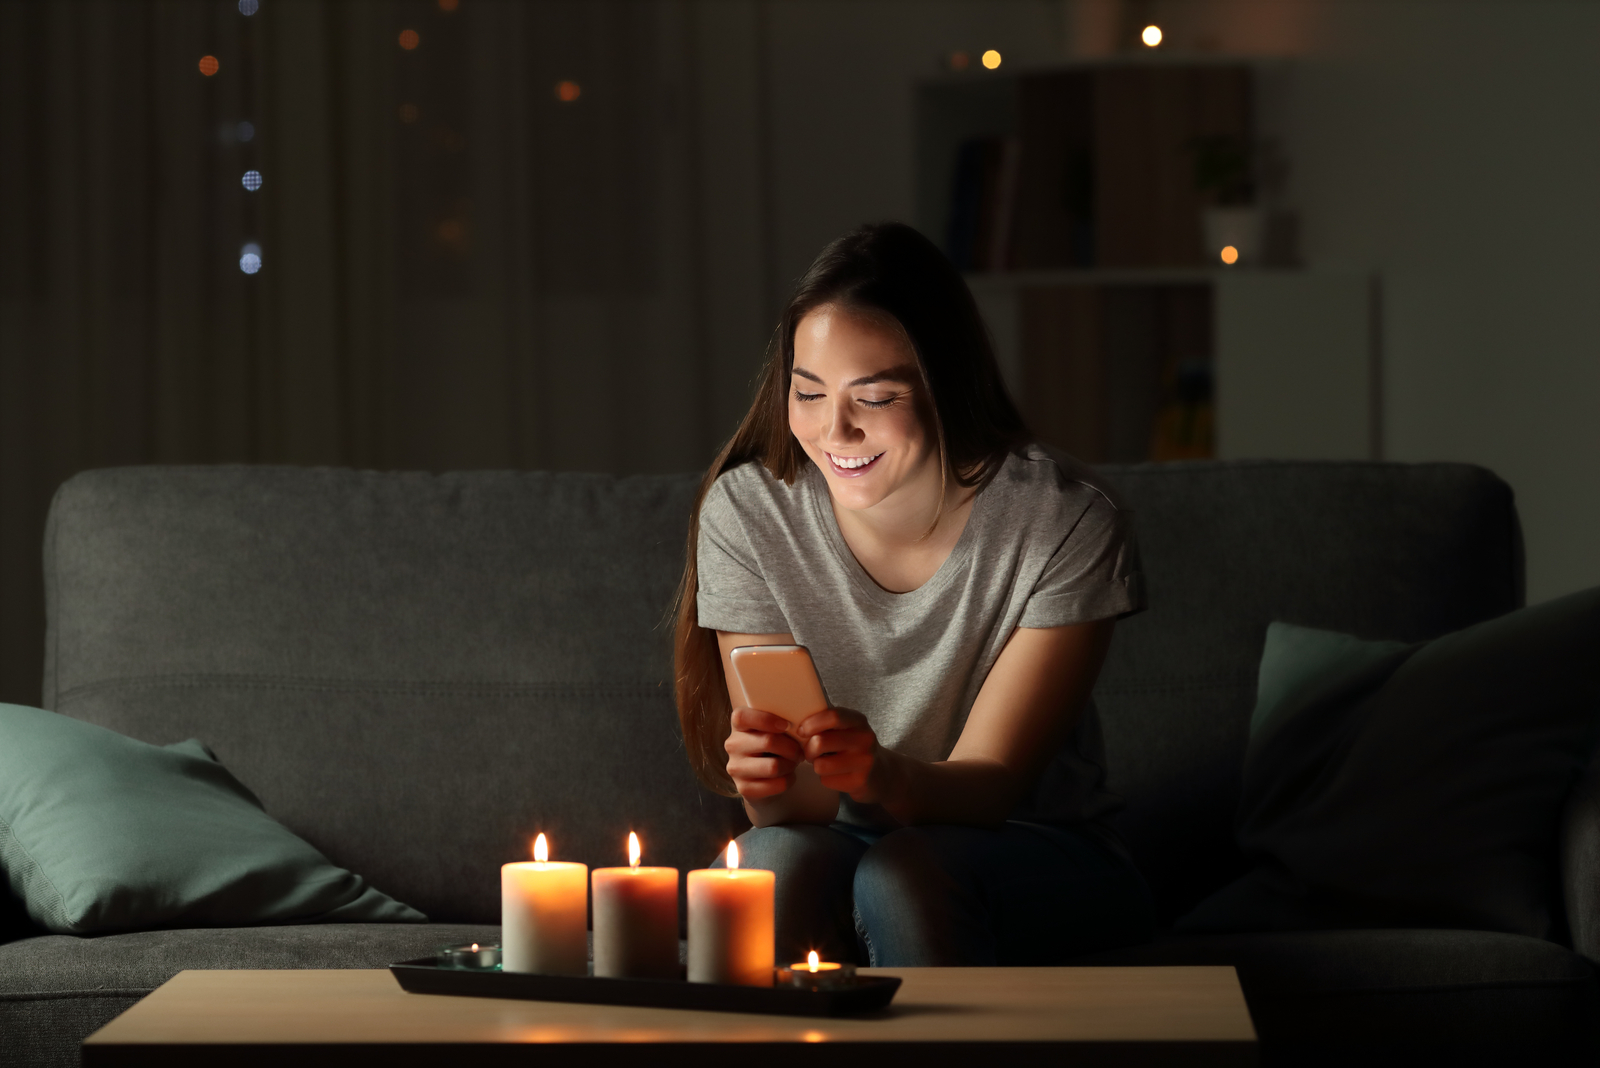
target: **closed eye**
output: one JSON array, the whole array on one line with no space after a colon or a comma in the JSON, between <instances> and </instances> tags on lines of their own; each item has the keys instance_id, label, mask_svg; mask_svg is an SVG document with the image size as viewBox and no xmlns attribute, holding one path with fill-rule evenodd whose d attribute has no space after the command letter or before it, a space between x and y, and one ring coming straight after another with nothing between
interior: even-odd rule
<instances>
[{"instance_id":1,"label":"closed eye","mask_svg":"<svg viewBox=\"0 0 1600 1068\"><path fill-rule=\"evenodd\" d=\"M895 404L900 401L904 394L898 394L884 399L874 400L862 398L858 401L866 408L875 410L887 408Z\"/></svg>"},{"instance_id":2,"label":"closed eye","mask_svg":"<svg viewBox=\"0 0 1600 1068\"><path fill-rule=\"evenodd\" d=\"M802 402L808 402L815 401L821 398L823 394L817 393L812 393L808 394L796 389L794 392L795 399Z\"/></svg>"}]
</instances>

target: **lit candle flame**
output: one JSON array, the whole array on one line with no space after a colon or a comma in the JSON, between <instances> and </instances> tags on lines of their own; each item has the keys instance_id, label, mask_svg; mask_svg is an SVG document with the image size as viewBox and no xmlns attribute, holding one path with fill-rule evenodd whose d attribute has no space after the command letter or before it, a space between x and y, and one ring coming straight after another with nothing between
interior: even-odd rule
<instances>
[{"instance_id":1,"label":"lit candle flame","mask_svg":"<svg viewBox=\"0 0 1600 1068\"><path fill-rule=\"evenodd\" d=\"M479 944L474 943L470 945L470 951L475 953L479 951Z\"/></svg>"},{"instance_id":2,"label":"lit candle flame","mask_svg":"<svg viewBox=\"0 0 1600 1068\"><path fill-rule=\"evenodd\" d=\"M630 867L637 868L640 863L642 850L640 844L637 834L630 831L628 838L628 854Z\"/></svg>"},{"instance_id":3,"label":"lit candle flame","mask_svg":"<svg viewBox=\"0 0 1600 1068\"><path fill-rule=\"evenodd\" d=\"M726 865L729 870L737 870L739 866L739 851L736 842L731 841L726 851Z\"/></svg>"},{"instance_id":4,"label":"lit candle flame","mask_svg":"<svg viewBox=\"0 0 1600 1068\"><path fill-rule=\"evenodd\" d=\"M536 862L543 863L548 861L549 857L549 848L545 834L541 832L536 837L533 848L533 857Z\"/></svg>"},{"instance_id":5,"label":"lit candle flame","mask_svg":"<svg viewBox=\"0 0 1600 1068\"><path fill-rule=\"evenodd\" d=\"M819 956L815 950L809 952L807 962L809 970L813 973L818 972Z\"/></svg>"}]
</instances>

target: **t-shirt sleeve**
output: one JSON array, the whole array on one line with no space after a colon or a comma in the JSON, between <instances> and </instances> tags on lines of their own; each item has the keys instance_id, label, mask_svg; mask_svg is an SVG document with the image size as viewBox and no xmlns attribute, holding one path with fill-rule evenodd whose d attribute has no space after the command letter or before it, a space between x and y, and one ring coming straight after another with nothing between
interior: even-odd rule
<instances>
[{"instance_id":1,"label":"t-shirt sleeve","mask_svg":"<svg viewBox=\"0 0 1600 1068\"><path fill-rule=\"evenodd\" d=\"M733 633L770 634L787 632L791 629L764 577L742 521L740 510L730 495L725 478L712 485L701 507L696 556L698 584L696 599L698 622L701 627Z\"/></svg>"},{"instance_id":2,"label":"t-shirt sleeve","mask_svg":"<svg viewBox=\"0 0 1600 1068\"><path fill-rule=\"evenodd\" d=\"M1143 580L1130 515L1098 493L1054 552L1028 600L1017 625L1029 628L1048 628L1130 615L1144 608Z\"/></svg>"}]
</instances>

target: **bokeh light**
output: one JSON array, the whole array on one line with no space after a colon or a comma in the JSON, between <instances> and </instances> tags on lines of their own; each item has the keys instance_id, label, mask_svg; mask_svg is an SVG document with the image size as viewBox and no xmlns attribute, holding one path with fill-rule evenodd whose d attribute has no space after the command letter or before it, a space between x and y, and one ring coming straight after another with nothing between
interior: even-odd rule
<instances>
[{"instance_id":1,"label":"bokeh light","mask_svg":"<svg viewBox=\"0 0 1600 1068\"><path fill-rule=\"evenodd\" d=\"M241 184L246 191L254 192L260 189L262 185L262 174L257 170L252 169L245 171L241 178Z\"/></svg>"},{"instance_id":2,"label":"bokeh light","mask_svg":"<svg viewBox=\"0 0 1600 1068\"><path fill-rule=\"evenodd\" d=\"M1146 46L1154 48L1160 45L1163 39L1163 33L1159 26L1152 24L1146 26L1141 33L1141 39Z\"/></svg>"},{"instance_id":3,"label":"bokeh light","mask_svg":"<svg viewBox=\"0 0 1600 1068\"><path fill-rule=\"evenodd\" d=\"M252 16L257 13L260 7L260 0L239 0L238 7L240 14L247 17Z\"/></svg>"},{"instance_id":4,"label":"bokeh light","mask_svg":"<svg viewBox=\"0 0 1600 1068\"><path fill-rule=\"evenodd\" d=\"M557 83L555 87L555 97L563 103L571 103L577 101L581 94L581 87L574 81L564 80Z\"/></svg>"},{"instance_id":5,"label":"bokeh light","mask_svg":"<svg viewBox=\"0 0 1600 1068\"><path fill-rule=\"evenodd\" d=\"M198 62L198 67L199 71L203 76L210 77L216 74L220 68L219 60L214 55L203 55Z\"/></svg>"},{"instance_id":6,"label":"bokeh light","mask_svg":"<svg viewBox=\"0 0 1600 1068\"><path fill-rule=\"evenodd\" d=\"M991 49L985 51L981 57L981 61L984 67L991 70L996 69L1001 66L1002 60L1001 54L997 50Z\"/></svg>"},{"instance_id":7,"label":"bokeh light","mask_svg":"<svg viewBox=\"0 0 1600 1068\"><path fill-rule=\"evenodd\" d=\"M254 138L255 130L253 124L248 121L240 121L236 127L236 136L238 141L242 143L248 143Z\"/></svg>"},{"instance_id":8,"label":"bokeh light","mask_svg":"<svg viewBox=\"0 0 1600 1068\"><path fill-rule=\"evenodd\" d=\"M454 12L459 6L460 0L438 0L438 6L440 10L446 13Z\"/></svg>"},{"instance_id":9,"label":"bokeh light","mask_svg":"<svg viewBox=\"0 0 1600 1068\"><path fill-rule=\"evenodd\" d=\"M1222 248L1219 255L1222 263L1229 265L1237 263L1239 256L1238 250L1233 245L1229 245Z\"/></svg>"},{"instance_id":10,"label":"bokeh light","mask_svg":"<svg viewBox=\"0 0 1600 1068\"><path fill-rule=\"evenodd\" d=\"M261 247L256 242L248 242L242 246L239 262L239 267L242 272L248 275L254 275L261 270L262 264Z\"/></svg>"},{"instance_id":11,"label":"bokeh light","mask_svg":"<svg viewBox=\"0 0 1600 1068\"><path fill-rule=\"evenodd\" d=\"M401 122L409 124L414 123L420 118L420 112L417 106L412 103L405 103L399 106L398 113Z\"/></svg>"},{"instance_id":12,"label":"bokeh light","mask_svg":"<svg viewBox=\"0 0 1600 1068\"><path fill-rule=\"evenodd\" d=\"M403 49L409 51L415 50L420 45L420 36L415 30L407 28L401 31L398 37L399 46Z\"/></svg>"},{"instance_id":13,"label":"bokeh light","mask_svg":"<svg viewBox=\"0 0 1600 1068\"><path fill-rule=\"evenodd\" d=\"M949 54L947 58L947 64L950 69L956 71L964 71L970 66L971 58L968 52L959 50Z\"/></svg>"}]
</instances>

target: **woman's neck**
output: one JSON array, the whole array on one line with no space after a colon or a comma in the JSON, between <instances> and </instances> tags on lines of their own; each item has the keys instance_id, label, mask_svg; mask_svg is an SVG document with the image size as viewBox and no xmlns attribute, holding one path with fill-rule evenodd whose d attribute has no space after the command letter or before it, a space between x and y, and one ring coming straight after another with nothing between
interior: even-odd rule
<instances>
[{"instance_id":1,"label":"woman's neck","mask_svg":"<svg viewBox=\"0 0 1600 1068\"><path fill-rule=\"evenodd\" d=\"M938 480L930 487L909 486L868 509L852 510L841 508L830 498L830 503L842 536L856 559L879 586L892 593L910 592L929 580L939 570L959 540L971 511L976 492L951 480Z\"/></svg>"}]
</instances>

